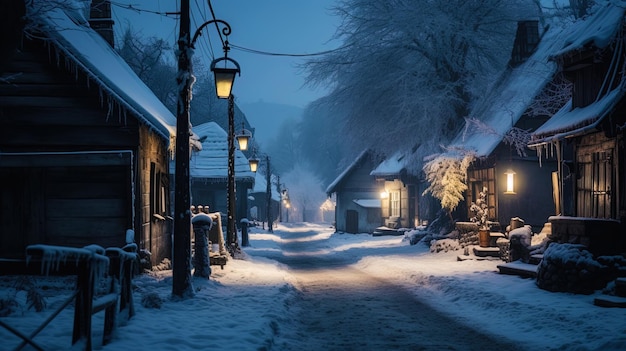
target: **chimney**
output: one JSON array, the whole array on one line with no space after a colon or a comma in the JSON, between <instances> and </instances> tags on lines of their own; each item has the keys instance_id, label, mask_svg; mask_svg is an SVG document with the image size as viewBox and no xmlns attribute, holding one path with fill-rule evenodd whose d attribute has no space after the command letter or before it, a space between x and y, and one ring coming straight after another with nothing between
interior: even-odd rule
<instances>
[{"instance_id":1,"label":"chimney","mask_svg":"<svg viewBox=\"0 0 626 351\"><path fill-rule=\"evenodd\" d=\"M518 23L516 35L509 65L513 67L517 66L526 61L532 54L536 48L539 42L538 20L529 20L527 21L519 21Z\"/></svg>"},{"instance_id":2,"label":"chimney","mask_svg":"<svg viewBox=\"0 0 626 351\"><path fill-rule=\"evenodd\" d=\"M111 5L110 0L92 0L90 12L90 17L89 21L91 28L99 34L109 43L111 47L114 47L114 37L113 26L114 22L111 16Z\"/></svg>"}]
</instances>

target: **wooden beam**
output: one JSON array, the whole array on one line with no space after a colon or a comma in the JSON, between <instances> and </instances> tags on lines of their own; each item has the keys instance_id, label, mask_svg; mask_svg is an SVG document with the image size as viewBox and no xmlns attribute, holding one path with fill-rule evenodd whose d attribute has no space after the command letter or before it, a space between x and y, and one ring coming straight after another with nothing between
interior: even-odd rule
<instances>
[{"instance_id":1,"label":"wooden beam","mask_svg":"<svg viewBox=\"0 0 626 351\"><path fill-rule=\"evenodd\" d=\"M47 153L35 154L9 153L0 153L0 167L60 167L83 166L125 166L130 165L132 155L128 152L121 152L101 153L83 153L77 154L73 153L63 154L51 154Z\"/></svg>"}]
</instances>

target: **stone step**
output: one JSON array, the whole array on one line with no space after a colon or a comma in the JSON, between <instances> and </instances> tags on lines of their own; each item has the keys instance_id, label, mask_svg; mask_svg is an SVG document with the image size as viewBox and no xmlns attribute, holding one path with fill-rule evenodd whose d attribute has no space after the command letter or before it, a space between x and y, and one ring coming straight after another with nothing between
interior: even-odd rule
<instances>
[{"instance_id":1,"label":"stone step","mask_svg":"<svg viewBox=\"0 0 626 351\"><path fill-rule=\"evenodd\" d=\"M473 247L473 252L475 256L482 257L499 257L500 255L500 249L497 247L482 247L477 246Z\"/></svg>"},{"instance_id":2,"label":"stone step","mask_svg":"<svg viewBox=\"0 0 626 351\"><path fill-rule=\"evenodd\" d=\"M537 269L538 269L537 265L526 263L519 261L515 261L513 262L505 263L497 266L501 274L516 275L527 278L536 278L537 274Z\"/></svg>"},{"instance_id":3,"label":"stone step","mask_svg":"<svg viewBox=\"0 0 626 351\"><path fill-rule=\"evenodd\" d=\"M609 295L603 295L594 299L594 305L602 307L609 307L626 308L626 297L613 296Z\"/></svg>"},{"instance_id":4,"label":"stone step","mask_svg":"<svg viewBox=\"0 0 626 351\"><path fill-rule=\"evenodd\" d=\"M543 254L535 254L530 256L529 263L538 265L541 261L543 258Z\"/></svg>"}]
</instances>

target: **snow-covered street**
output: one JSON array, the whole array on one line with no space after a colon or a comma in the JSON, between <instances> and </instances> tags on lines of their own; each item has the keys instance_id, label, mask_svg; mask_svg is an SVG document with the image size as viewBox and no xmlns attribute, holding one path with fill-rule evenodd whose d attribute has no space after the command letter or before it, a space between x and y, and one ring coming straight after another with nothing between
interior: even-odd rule
<instances>
[{"instance_id":1,"label":"snow-covered street","mask_svg":"<svg viewBox=\"0 0 626 351\"><path fill-rule=\"evenodd\" d=\"M327 243L327 239L312 231L302 231L282 232L281 249L285 256L275 258L288 265L299 293L289 300L288 325L277 328L274 349L281 350L430 350L487 350L491 349L516 350L513 344L483 335L476 330L460 324L423 303L407 289L381 277L375 277L362 270L352 267L349 256L339 255L335 257L324 253L324 247Z\"/></svg>"},{"instance_id":2,"label":"snow-covered street","mask_svg":"<svg viewBox=\"0 0 626 351\"><path fill-rule=\"evenodd\" d=\"M374 237L368 234L335 234L328 225L304 224L279 225L272 234L255 227L250 232L250 246L244 248L246 260L230 260L223 270L214 265L210 280L194 278L195 298L180 301L171 298L172 282L170 270L141 275L135 279L134 297L137 314L118 328L111 344L101 346L102 313L95 314L93 323L95 349L201 350L208 349L251 350L378 350L382 349L457 350L503 350L516 346L521 350L623 350L626 343L626 320L624 309L595 307L592 299L602 292L586 295L547 292L536 287L534 280L498 274L496 266L502 261L456 261L461 252L431 253L425 245L412 246L400 236ZM14 295L20 304L18 311L1 320L26 333L35 329L66 296L60 287L42 290L47 296L47 308L40 314L26 307L26 291L15 291L15 279L0 277L1 297ZM70 349L73 309L68 308L33 340L52 350ZM1 350L13 350L20 340L0 327ZM141 301L150 296L161 302L160 308L150 307ZM436 321L437 313L425 312L431 308L450 318ZM479 336L466 328L491 336ZM421 325L425 320L439 326ZM66 277L65 288L72 287ZM43 280L35 283L45 285Z\"/></svg>"}]
</instances>

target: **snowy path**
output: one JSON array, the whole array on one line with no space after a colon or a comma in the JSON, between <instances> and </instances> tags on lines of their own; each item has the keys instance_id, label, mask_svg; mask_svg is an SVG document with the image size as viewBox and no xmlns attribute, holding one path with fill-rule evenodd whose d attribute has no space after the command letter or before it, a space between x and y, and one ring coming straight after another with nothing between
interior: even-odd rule
<instances>
[{"instance_id":1,"label":"snowy path","mask_svg":"<svg viewBox=\"0 0 626 351\"><path fill-rule=\"evenodd\" d=\"M290 304L290 315L284 319L289 325L278 327L273 349L278 350L474 350L516 350L513 344L496 340L460 324L427 306L401 287L351 267L349 256L325 254L325 241L316 239L316 233L306 232L283 233L282 254L271 257L287 265L296 282L299 293Z\"/></svg>"}]
</instances>

